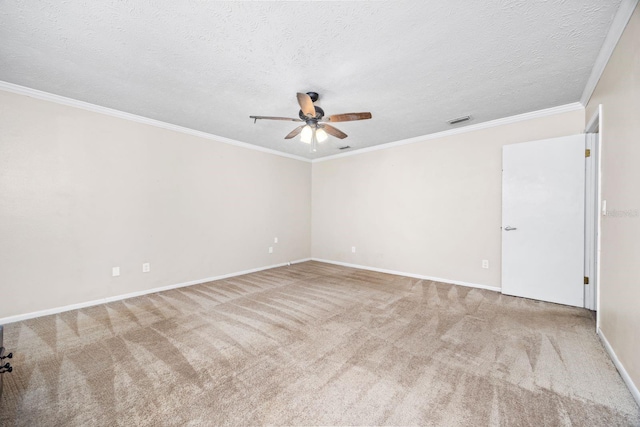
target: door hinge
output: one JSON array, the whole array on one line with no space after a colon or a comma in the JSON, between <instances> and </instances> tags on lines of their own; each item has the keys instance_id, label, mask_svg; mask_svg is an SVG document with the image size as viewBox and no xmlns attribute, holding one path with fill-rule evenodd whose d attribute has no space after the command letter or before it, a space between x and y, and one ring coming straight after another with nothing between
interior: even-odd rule
<instances>
[{"instance_id":1,"label":"door hinge","mask_svg":"<svg viewBox=\"0 0 640 427\"><path fill-rule=\"evenodd\" d=\"M584 277L584 285L588 285L589 283L589 277L585 276Z\"/></svg>"},{"instance_id":2,"label":"door hinge","mask_svg":"<svg viewBox=\"0 0 640 427\"><path fill-rule=\"evenodd\" d=\"M591 150L589 149L585 149L585 157L587 157L587 158L591 156Z\"/></svg>"}]
</instances>

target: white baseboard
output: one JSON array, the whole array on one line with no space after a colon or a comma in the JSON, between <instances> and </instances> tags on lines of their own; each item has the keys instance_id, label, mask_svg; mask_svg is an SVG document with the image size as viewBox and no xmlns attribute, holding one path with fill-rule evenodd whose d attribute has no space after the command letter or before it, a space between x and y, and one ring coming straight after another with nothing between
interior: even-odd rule
<instances>
[{"instance_id":1,"label":"white baseboard","mask_svg":"<svg viewBox=\"0 0 640 427\"><path fill-rule=\"evenodd\" d=\"M603 332L598 327L597 333L601 340L606 350L618 371L633 397L640 407L640 392L635 384L618 358L615 352L606 338Z\"/></svg>"},{"instance_id":2,"label":"white baseboard","mask_svg":"<svg viewBox=\"0 0 640 427\"><path fill-rule=\"evenodd\" d=\"M313 258L310 260L321 262L353 268L378 272L389 274L402 276L445 283L450 284L476 288L500 292L502 288L497 287L460 281L434 277L385 269L378 268L329 260L317 258Z\"/></svg>"},{"instance_id":3,"label":"white baseboard","mask_svg":"<svg viewBox=\"0 0 640 427\"><path fill-rule=\"evenodd\" d=\"M79 303L17 315L0 318L0 325L60 313L68 311L97 305L135 297L159 292L178 288L200 284L256 272L303 262L310 261L311 257L298 260L267 266L211 277L145 290Z\"/></svg>"}]
</instances>

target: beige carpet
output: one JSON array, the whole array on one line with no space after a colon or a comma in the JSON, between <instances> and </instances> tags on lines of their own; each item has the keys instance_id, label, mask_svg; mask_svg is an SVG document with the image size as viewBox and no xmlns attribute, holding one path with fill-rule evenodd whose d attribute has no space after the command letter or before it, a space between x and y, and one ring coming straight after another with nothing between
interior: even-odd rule
<instances>
[{"instance_id":1,"label":"beige carpet","mask_svg":"<svg viewBox=\"0 0 640 427\"><path fill-rule=\"evenodd\" d=\"M34 426L139 425L412 425L595 426L640 425L640 412L594 332L594 320L590 311L506 296L493 292L311 262L6 325L5 345L15 353L13 374L5 375L5 389L0 404L0 425Z\"/></svg>"}]
</instances>

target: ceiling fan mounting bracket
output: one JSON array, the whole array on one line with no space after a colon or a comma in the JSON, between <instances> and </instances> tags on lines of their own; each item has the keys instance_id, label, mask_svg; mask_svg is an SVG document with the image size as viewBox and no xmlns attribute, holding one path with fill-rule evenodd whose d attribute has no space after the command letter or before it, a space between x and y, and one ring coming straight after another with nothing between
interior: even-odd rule
<instances>
[{"instance_id":1,"label":"ceiling fan mounting bracket","mask_svg":"<svg viewBox=\"0 0 640 427\"><path fill-rule=\"evenodd\" d=\"M316 102L319 98L319 94L316 92L307 92L306 94L311 98L312 102Z\"/></svg>"}]
</instances>

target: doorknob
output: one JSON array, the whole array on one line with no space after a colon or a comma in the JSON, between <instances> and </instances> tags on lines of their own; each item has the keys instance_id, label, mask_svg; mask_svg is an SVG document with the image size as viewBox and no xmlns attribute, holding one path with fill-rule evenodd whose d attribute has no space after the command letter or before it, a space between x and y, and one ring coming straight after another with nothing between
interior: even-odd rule
<instances>
[{"instance_id":1,"label":"doorknob","mask_svg":"<svg viewBox=\"0 0 640 427\"><path fill-rule=\"evenodd\" d=\"M504 229L506 231L510 231L517 230L517 228L515 227L506 226Z\"/></svg>"}]
</instances>

